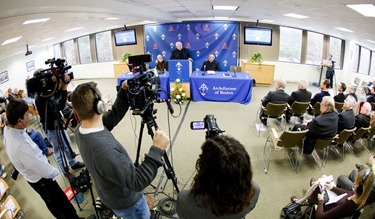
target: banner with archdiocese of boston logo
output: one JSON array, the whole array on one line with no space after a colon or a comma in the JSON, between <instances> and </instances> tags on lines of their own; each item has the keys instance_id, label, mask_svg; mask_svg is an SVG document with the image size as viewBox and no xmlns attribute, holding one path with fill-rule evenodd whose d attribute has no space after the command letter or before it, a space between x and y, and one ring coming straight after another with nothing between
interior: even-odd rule
<instances>
[{"instance_id":1,"label":"banner with archdiocese of boston logo","mask_svg":"<svg viewBox=\"0 0 375 219\"><path fill-rule=\"evenodd\" d=\"M201 69L204 61L208 60L208 56L211 54L215 54L215 60L219 62L221 71L229 71L231 65L237 65L238 43L238 30L239 26L238 22L184 22L180 23L172 23L153 25L144 25L144 31L145 49L147 54L151 54L153 60L150 64L150 68L154 68L157 55L161 54L165 60L169 60L172 52L176 48L175 43L179 41L182 43L184 48L188 49L193 60L193 71L198 68Z\"/></svg>"}]
</instances>

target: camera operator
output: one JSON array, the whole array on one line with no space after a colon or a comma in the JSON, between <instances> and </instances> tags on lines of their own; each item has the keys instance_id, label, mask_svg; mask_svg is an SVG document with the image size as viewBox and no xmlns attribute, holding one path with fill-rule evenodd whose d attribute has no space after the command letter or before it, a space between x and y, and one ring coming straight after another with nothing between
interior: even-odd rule
<instances>
[{"instance_id":1,"label":"camera operator","mask_svg":"<svg viewBox=\"0 0 375 219\"><path fill-rule=\"evenodd\" d=\"M67 198L55 179L55 178L59 173L57 169L51 165L46 157L26 132L26 128L28 124L28 106L24 100L18 99L11 99L8 105L6 113L8 124L5 128L4 133L4 147L10 160L16 169L21 173L31 186L41 197L54 217L61 219L78 219L79 217L70 201Z\"/></svg>"},{"instance_id":2,"label":"camera operator","mask_svg":"<svg viewBox=\"0 0 375 219\"><path fill-rule=\"evenodd\" d=\"M69 75L63 75L60 81L59 88L52 96L47 98L42 96L38 94L35 100L36 105L40 116L40 121L46 131L46 134L54 149L54 156L59 168L63 171L65 175L68 174L67 164L64 165L64 157L61 155L64 154L68 160L69 164L73 170L82 168L86 165L82 162L80 162L73 158L68 147L68 144L71 145L70 139L65 129L61 131L65 136L64 138L62 135L62 144L60 147L58 139L58 132L55 127L55 122L57 122L59 118L57 118L59 111L64 109L67 101L67 86L69 85L63 82L69 80ZM40 71L36 70L34 73L35 77Z\"/></svg>"},{"instance_id":3,"label":"camera operator","mask_svg":"<svg viewBox=\"0 0 375 219\"><path fill-rule=\"evenodd\" d=\"M125 218L135 218L150 219L150 212L145 199L143 195L142 190L149 185L156 176L158 168L163 165L162 157L169 142L169 139L163 131L155 131L152 145L143 162L137 167L135 167L129 155L125 149L114 137L110 132L121 120L125 115L129 108L128 89L127 81L123 81L111 110L105 112L105 105L101 99L100 92L96 87L96 83L92 82L79 85L74 91L72 97L73 110L77 113L81 123L75 131L76 140L82 157L86 164L86 166L93 178L96 189L103 203L108 207L113 210L116 215Z\"/></svg>"}]
</instances>

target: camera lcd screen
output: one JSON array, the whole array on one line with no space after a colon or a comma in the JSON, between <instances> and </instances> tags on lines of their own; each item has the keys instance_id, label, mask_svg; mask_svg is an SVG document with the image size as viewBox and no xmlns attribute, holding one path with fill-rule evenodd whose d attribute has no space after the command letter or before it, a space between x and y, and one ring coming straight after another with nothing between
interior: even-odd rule
<instances>
[{"instance_id":1,"label":"camera lcd screen","mask_svg":"<svg viewBox=\"0 0 375 219\"><path fill-rule=\"evenodd\" d=\"M190 125L192 130L200 130L205 129L205 125L204 121L192 121Z\"/></svg>"}]
</instances>

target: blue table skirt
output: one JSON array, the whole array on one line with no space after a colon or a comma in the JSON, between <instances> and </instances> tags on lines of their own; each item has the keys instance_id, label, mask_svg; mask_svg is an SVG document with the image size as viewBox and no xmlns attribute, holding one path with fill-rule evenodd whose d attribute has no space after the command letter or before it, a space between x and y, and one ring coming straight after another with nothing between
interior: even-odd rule
<instances>
[{"instance_id":1,"label":"blue table skirt","mask_svg":"<svg viewBox=\"0 0 375 219\"><path fill-rule=\"evenodd\" d=\"M170 85L169 72L165 72L164 74L159 74L159 79L160 77L161 82L158 93L159 95L159 100L163 100L167 98L166 91L169 95L170 91ZM135 76L131 73L128 73L117 78L117 85L121 85L123 81L133 78Z\"/></svg>"},{"instance_id":2,"label":"blue table skirt","mask_svg":"<svg viewBox=\"0 0 375 219\"><path fill-rule=\"evenodd\" d=\"M253 81L251 77L248 73L237 73L237 77L233 77L233 72L230 72L230 76L224 76L224 74L229 72L215 72L217 73L213 75L202 75L203 72L199 71L193 73L190 78L190 88L191 94L193 101L205 101L228 102L238 102L242 104L247 104L250 102L252 95L252 85Z\"/></svg>"}]
</instances>

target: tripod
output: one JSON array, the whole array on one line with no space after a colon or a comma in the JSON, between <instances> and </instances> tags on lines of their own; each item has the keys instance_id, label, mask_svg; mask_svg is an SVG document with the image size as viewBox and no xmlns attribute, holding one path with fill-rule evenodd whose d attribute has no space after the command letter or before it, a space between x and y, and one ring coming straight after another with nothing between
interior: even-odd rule
<instances>
[{"instance_id":1,"label":"tripod","mask_svg":"<svg viewBox=\"0 0 375 219\"><path fill-rule=\"evenodd\" d=\"M158 126L155 119L157 117L153 115L155 115L157 111L156 109L153 109L154 103L150 102L146 106L144 110L140 112L139 111L135 111L134 110L133 115L141 115L142 119L141 124L139 137L138 142L137 153L135 162L135 166L138 167L139 165L139 159L141 146L142 142L143 132L145 125L146 124L149 136L150 135L152 139L154 135L152 128L153 126L157 131L158 127ZM179 194L179 189L177 183L177 179L174 172L173 168L169 160L167 153L165 152L163 155L163 159L165 164L163 166L168 179L172 180L174 187ZM157 191L155 191L156 195Z\"/></svg>"}]
</instances>

